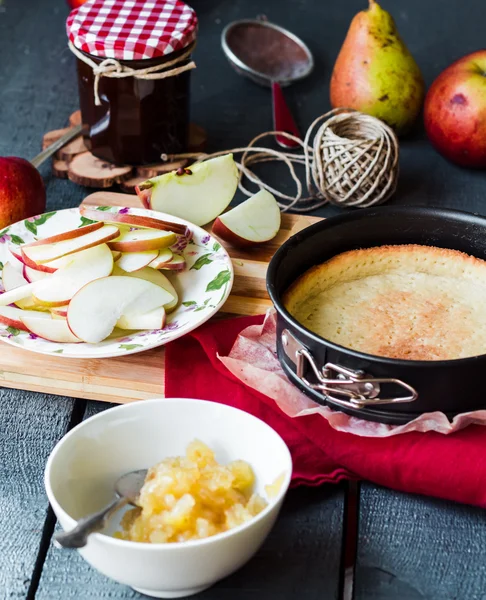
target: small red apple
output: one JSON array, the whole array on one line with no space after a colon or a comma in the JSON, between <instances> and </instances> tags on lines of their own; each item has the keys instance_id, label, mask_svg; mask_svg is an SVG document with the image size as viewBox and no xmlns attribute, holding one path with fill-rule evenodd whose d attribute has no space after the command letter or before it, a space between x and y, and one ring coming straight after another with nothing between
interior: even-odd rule
<instances>
[{"instance_id":1,"label":"small red apple","mask_svg":"<svg viewBox=\"0 0 486 600\"><path fill-rule=\"evenodd\" d=\"M0 229L23 219L45 212L46 200L46 194L42 178L37 170L31 163L24 159L16 157L0 157Z\"/></svg>"},{"instance_id":2,"label":"small red apple","mask_svg":"<svg viewBox=\"0 0 486 600\"><path fill-rule=\"evenodd\" d=\"M480 50L458 60L442 72L433 83L427 94L424 109L424 121L427 134L434 147L447 158L453 162L465 167L486 168L486 50Z\"/></svg>"}]
</instances>

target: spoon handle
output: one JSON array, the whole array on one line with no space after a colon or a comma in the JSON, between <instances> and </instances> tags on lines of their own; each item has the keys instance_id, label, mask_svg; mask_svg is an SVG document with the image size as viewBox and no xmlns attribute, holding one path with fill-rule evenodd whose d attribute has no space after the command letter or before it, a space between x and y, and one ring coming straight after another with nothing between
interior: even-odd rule
<instances>
[{"instance_id":1,"label":"spoon handle","mask_svg":"<svg viewBox=\"0 0 486 600\"><path fill-rule=\"evenodd\" d=\"M123 497L116 499L102 510L78 521L77 525L72 530L65 532L60 532L54 536L54 543L57 547L68 548L79 548L84 547L87 543L87 539L90 534L99 531L103 529L114 512L127 504L127 499Z\"/></svg>"},{"instance_id":2,"label":"spoon handle","mask_svg":"<svg viewBox=\"0 0 486 600\"><path fill-rule=\"evenodd\" d=\"M65 145L72 140L80 135L82 130L82 125L80 124L72 128L67 132L60 138L55 142L36 156L30 161L33 166L37 168L46 160Z\"/></svg>"},{"instance_id":3,"label":"spoon handle","mask_svg":"<svg viewBox=\"0 0 486 600\"><path fill-rule=\"evenodd\" d=\"M300 138L300 133L295 121L287 104L280 84L276 82L272 82L272 94L273 108L274 130L277 131L282 131L293 135ZM285 148L294 148L300 145L298 143L283 136L276 135L277 144Z\"/></svg>"}]
</instances>

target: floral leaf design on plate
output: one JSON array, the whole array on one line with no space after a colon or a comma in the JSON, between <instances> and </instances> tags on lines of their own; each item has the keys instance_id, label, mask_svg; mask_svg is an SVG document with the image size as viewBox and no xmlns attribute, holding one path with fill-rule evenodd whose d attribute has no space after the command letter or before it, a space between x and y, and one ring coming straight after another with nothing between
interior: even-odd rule
<instances>
[{"instance_id":1,"label":"floral leaf design on plate","mask_svg":"<svg viewBox=\"0 0 486 600\"><path fill-rule=\"evenodd\" d=\"M24 224L25 228L29 231L34 235L37 235L37 227L35 221L36 220L32 220L26 219L25 221L24 219Z\"/></svg>"},{"instance_id":2,"label":"floral leaf design on plate","mask_svg":"<svg viewBox=\"0 0 486 600\"><path fill-rule=\"evenodd\" d=\"M231 277L231 273L229 268L218 273L218 275L207 285L206 292L215 291L220 289L230 281Z\"/></svg>"},{"instance_id":3,"label":"floral leaf design on plate","mask_svg":"<svg viewBox=\"0 0 486 600\"><path fill-rule=\"evenodd\" d=\"M143 347L143 345L141 344L122 344L118 346L121 349L128 350L126 351L132 350L136 348Z\"/></svg>"},{"instance_id":4,"label":"floral leaf design on plate","mask_svg":"<svg viewBox=\"0 0 486 600\"><path fill-rule=\"evenodd\" d=\"M45 213L41 215L28 218L24 220L24 227L31 233L36 236L38 232L37 228L42 225L46 223L46 221L52 217L57 214L57 211L50 211L52 212Z\"/></svg>"},{"instance_id":5,"label":"floral leaf design on plate","mask_svg":"<svg viewBox=\"0 0 486 600\"><path fill-rule=\"evenodd\" d=\"M215 308L215 306L211 304L211 306L209 303L211 298L207 298L204 302L205 303L198 305L199 304L195 301L187 301L180 303L184 306L187 307L187 311L198 312L203 310L207 308Z\"/></svg>"},{"instance_id":6,"label":"floral leaf design on plate","mask_svg":"<svg viewBox=\"0 0 486 600\"><path fill-rule=\"evenodd\" d=\"M171 251L176 252L174 253L179 253L183 252L186 248L189 242L189 241L186 237L181 235L182 236L178 236L176 243L170 247Z\"/></svg>"},{"instance_id":7,"label":"floral leaf design on plate","mask_svg":"<svg viewBox=\"0 0 486 600\"><path fill-rule=\"evenodd\" d=\"M52 212L45 213L42 215L36 218L34 222L36 226L39 226L45 224L47 220L57 214L57 211L50 211Z\"/></svg>"},{"instance_id":8,"label":"floral leaf design on plate","mask_svg":"<svg viewBox=\"0 0 486 600\"><path fill-rule=\"evenodd\" d=\"M210 305L208 304L210 300L211 299L207 298L202 305L198 306L194 311L194 312L198 312L203 310L207 308L215 308L215 306L214 305Z\"/></svg>"},{"instance_id":9,"label":"floral leaf design on plate","mask_svg":"<svg viewBox=\"0 0 486 600\"><path fill-rule=\"evenodd\" d=\"M81 222L78 228L94 223L95 223L95 221L86 217L82 216L81 217Z\"/></svg>"},{"instance_id":10,"label":"floral leaf design on plate","mask_svg":"<svg viewBox=\"0 0 486 600\"><path fill-rule=\"evenodd\" d=\"M21 245L25 243L23 239L19 236L12 234L10 236L11 241L15 244L17 245Z\"/></svg>"},{"instance_id":11,"label":"floral leaf design on plate","mask_svg":"<svg viewBox=\"0 0 486 600\"><path fill-rule=\"evenodd\" d=\"M184 293L179 306L169 318L169 322L164 329L144 332L138 332L126 337L120 332L102 344L91 346L83 344L79 345L59 345L40 338L36 339L26 331L12 327L0 326L0 338L2 342L52 355L63 357L81 355L88 352L94 356L116 355L121 356L161 345L171 340L179 334L193 329L220 306L228 292L231 279L231 264L222 244L217 239L199 229L192 235L178 236L176 244L179 251L188 261L187 269L183 272L173 274L179 276ZM6 247L11 243L14 249L23 243L47 235L47 229L55 231L62 228L71 229L87 225L97 220L94 214L91 219L84 218L76 208L23 219L20 223L0 229L0 294L2 266L11 258ZM92 207L107 213L127 212L138 212L131 209L127 210L119 207L102 206ZM50 217L54 217L47 227L41 227Z\"/></svg>"},{"instance_id":12,"label":"floral leaf design on plate","mask_svg":"<svg viewBox=\"0 0 486 600\"><path fill-rule=\"evenodd\" d=\"M211 258L211 253L207 253L199 257L191 267L190 270L199 270L204 266L212 263L213 262Z\"/></svg>"}]
</instances>

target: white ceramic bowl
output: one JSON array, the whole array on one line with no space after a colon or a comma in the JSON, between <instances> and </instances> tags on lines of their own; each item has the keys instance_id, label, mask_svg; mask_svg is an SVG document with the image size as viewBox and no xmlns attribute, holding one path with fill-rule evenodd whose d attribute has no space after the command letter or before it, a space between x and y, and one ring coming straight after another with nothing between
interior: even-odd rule
<instances>
[{"instance_id":1,"label":"white ceramic bowl","mask_svg":"<svg viewBox=\"0 0 486 600\"><path fill-rule=\"evenodd\" d=\"M45 486L50 503L64 530L72 529L78 519L100 509L112 499L114 482L124 473L151 466L165 457L184 454L188 444L197 437L214 450L218 461L224 463L237 459L249 461L256 475L256 492L266 498L264 487L283 473L284 479L278 496L268 500L268 506L251 521L234 529L206 539L174 544L145 544L116 539L109 535L119 526L119 518L113 520L106 532L91 535L88 543L80 552L84 559L106 576L153 597L166 598L182 597L199 592L235 571L249 560L259 548L274 524L290 482L292 463L287 446L276 432L262 421L242 411L213 402L185 399L157 399L133 403L110 409L86 420L71 431L57 444L48 460L45 473Z\"/></svg>"}]
</instances>

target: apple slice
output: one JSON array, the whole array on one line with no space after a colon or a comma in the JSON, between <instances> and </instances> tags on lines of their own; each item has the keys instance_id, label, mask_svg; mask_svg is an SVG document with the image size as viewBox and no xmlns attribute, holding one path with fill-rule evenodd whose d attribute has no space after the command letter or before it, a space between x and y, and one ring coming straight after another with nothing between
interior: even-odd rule
<instances>
[{"instance_id":1,"label":"apple slice","mask_svg":"<svg viewBox=\"0 0 486 600\"><path fill-rule=\"evenodd\" d=\"M8 251L9 249L10 254L18 261L23 264L24 264L24 260L21 252L21 248L17 246L9 246Z\"/></svg>"},{"instance_id":2,"label":"apple slice","mask_svg":"<svg viewBox=\"0 0 486 600\"><path fill-rule=\"evenodd\" d=\"M32 283L51 276L51 274L46 272L37 270L30 267L24 264L22 272L24 278L28 283Z\"/></svg>"},{"instance_id":3,"label":"apple slice","mask_svg":"<svg viewBox=\"0 0 486 600\"><path fill-rule=\"evenodd\" d=\"M5 306L14 303L21 309L30 309L35 307L36 303L32 296L33 288L33 284L29 284L23 275L21 271L14 267L10 262L6 262L2 271L2 284L6 293L0 295L0 306Z\"/></svg>"},{"instance_id":4,"label":"apple slice","mask_svg":"<svg viewBox=\"0 0 486 600\"><path fill-rule=\"evenodd\" d=\"M42 338L53 342L62 343L78 343L82 341L72 333L66 320L47 318L49 319L45 319L29 316L21 316L21 319L25 327L32 333Z\"/></svg>"},{"instance_id":5,"label":"apple slice","mask_svg":"<svg viewBox=\"0 0 486 600\"><path fill-rule=\"evenodd\" d=\"M280 209L273 195L266 190L262 189L249 199L227 212L219 216L215 221L212 227L212 232L223 240L237 247L252 247L269 241L275 237L280 229L281 219Z\"/></svg>"},{"instance_id":6,"label":"apple slice","mask_svg":"<svg viewBox=\"0 0 486 600\"><path fill-rule=\"evenodd\" d=\"M101 211L89 206L80 206L81 215L93 220L106 222L104 223L116 224L120 223L136 227L171 231L178 234L187 235L188 226L182 224L166 221L153 217L131 214L128 212L121 212Z\"/></svg>"},{"instance_id":7,"label":"apple slice","mask_svg":"<svg viewBox=\"0 0 486 600\"><path fill-rule=\"evenodd\" d=\"M23 285L0 294L0 306L7 306L15 303L20 308L31 308L35 305L35 301L32 300L32 293L35 284L31 283L29 284Z\"/></svg>"},{"instance_id":8,"label":"apple slice","mask_svg":"<svg viewBox=\"0 0 486 600\"><path fill-rule=\"evenodd\" d=\"M50 312L53 319L67 319L67 315L68 307L67 305L59 307L54 307L50 309Z\"/></svg>"},{"instance_id":9,"label":"apple slice","mask_svg":"<svg viewBox=\"0 0 486 600\"><path fill-rule=\"evenodd\" d=\"M151 250L158 250L172 245L176 240L176 234L172 232L157 230L138 229L122 233L116 240L108 242L111 250L117 250L123 252L141 252Z\"/></svg>"},{"instance_id":10,"label":"apple slice","mask_svg":"<svg viewBox=\"0 0 486 600\"><path fill-rule=\"evenodd\" d=\"M173 311L176 307L179 301L177 292L172 284L164 274L157 270L147 267L131 273L126 273L116 265L114 266L113 275L134 277L148 281L164 289L172 296L172 300L164 304L165 311L168 313Z\"/></svg>"},{"instance_id":11,"label":"apple slice","mask_svg":"<svg viewBox=\"0 0 486 600\"><path fill-rule=\"evenodd\" d=\"M50 314L32 310L24 310L9 306L2 306L0 309L0 324L16 328L17 329L28 330L20 318L23 316L35 318L50 318Z\"/></svg>"},{"instance_id":12,"label":"apple slice","mask_svg":"<svg viewBox=\"0 0 486 600\"><path fill-rule=\"evenodd\" d=\"M77 255L85 251L83 249L78 251L61 257L45 263L41 263L37 264L37 270L45 270L45 268L49 269L48 273L49 272L54 272L59 269L67 267L77 260Z\"/></svg>"},{"instance_id":13,"label":"apple slice","mask_svg":"<svg viewBox=\"0 0 486 600\"><path fill-rule=\"evenodd\" d=\"M223 156L207 160L184 170L183 174L179 171L170 172L148 180L136 188L137 193L142 200L149 201L150 208L182 218L201 226L211 221L224 211L231 201L237 189L239 177L237 167L231 153Z\"/></svg>"},{"instance_id":14,"label":"apple slice","mask_svg":"<svg viewBox=\"0 0 486 600\"><path fill-rule=\"evenodd\" d=\"M147 180L138 186L135 186L136 193L140 200L142 204L145 208L150 209L150 200L152 192L152 186L148 186L147 185ZM140 187L144 185L148 187Z\"/></svg>"},{"instance_id":15,"label":"apple slice","mask_svg":"<svg viewBox=\"0 0 486 600\"><path fill-rule=\"evenodd\" d=\"M23 264L31 269L38 271L52 274L59 268L66 266L72 261L72 257L76 254L75 253L44 263L38 263L30 259L26 255L22 255Z\"/></svg>"},{"instance_id":16,"label":"apple slice","mask_svg":"<svg viewBox=\"0 0 486 600\"><path fill-rule=\"evenodd\" d=\"M171 301L173 297L167 291L152 283L136 277L112 276L90 282L77 292L70 302L68 310L68 323L72 332L85 342L94 343L100 342L110 335L121 315L145 314Z\"/></svg>"},{"instance_id":17,"label":"apple slice","mask_svg":"<svg viewBox=\"0 0 486 600\"><path fill-rule=\"evenodd\" d=\"M37 282L33 291L33 295L36 301L44 306L52 307L66 305L77 292L88 283L96 279L109 276L113 269L113 255L106 244L100 244L77 253L73 255L73 260L65 267L59 269L48 278Z\"/></svg>"},{"instance_id":18,"label":"apple slice","mask_svg":"<svg viewBox=\"0 0 486 600\"><path fill-rule=\"evenodd\" d=\"M122 315L115 325L123 330L146 330L163 329L166 321L166 313L162 306L144 314L140 314Z\"/></svg>"},{"instance_id":19,"label":"apple slice","mask_svg":"<svg viewBox=\"0 0 486 600\"><path fill-rule=\"evenodd\" d=\"M22 247L22 254L24 258L36 263L45 263L61 257L105 243L119 236L119 229L115 226L109 225L105 225L101 228L73 239L67 239L55 243L28 245ZM28 266L33 266L29 262Z\"/></svg>"},{"instance_id":20,"label":"apple slice","mask_svg":"<svg viewBox=\"0 0 486 600\"><path fill-rule=\"evenodd\" d=\"M104 223L96 222L71 230L29 243L23 247L32 247L40 245L44 245L54 243L77 238L97 230L101 229Z\"/></svg>"},{"instance_id":21,"label":"apple slice","mask_svg":"<svg viewBox=\"0 0 486 600\"><path fill-rule=\"evenodd\" d=\"M23 275L22 271L14 267L11 262L6 262L2 271L2 281L5 291L9 291L19 287L27 284L28 282Z\"/></svg>"},{"instance_id":22,"label":"apple slice","mask_svg":"<svg viewBox=\"0 0 486 600\"><path fill-rule=\"evenodd\" d=\"M168 248L164 248L159 251L158 256L154 260L150 262L148 266L154 269L159 269L172 260L173 256L172 251Z\"/></svg>"},{"instance_id":23,"label":"apple slice","mask_svg":"<svg viewBox=\"0 0 486 600\"><path fill-rule=\"evenodd\" d=\"M186 267L186 262L184 257L178 254L174 254L171 261L170 261L159 268L166 270L183 271Z\"/></svg>"},{"instance_id":24,"label":"apple slice","mask_svg":"<svg viewBox=\"0 0 486 600\"><path fill-rule=\"evenodd\" d=\"M131 272L136 271L148 265L158 256L159 252L158 250L148 250L150 251L138 252L127 252L121 253L121 256L117 262L118 266L126 272Z\"/></svg>"},{"instance_id":25,"label":"apple slice","mask_svg":"<svg viewBox=\"0 0 486 600\"><path fill-rule=\"evenodd\" d=\"M120 251L116 251L112 250L112 253L114 262L118 261L122 254Z\"/></svg>"}]
</instances>

